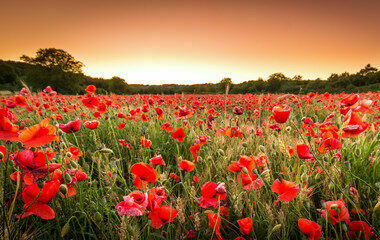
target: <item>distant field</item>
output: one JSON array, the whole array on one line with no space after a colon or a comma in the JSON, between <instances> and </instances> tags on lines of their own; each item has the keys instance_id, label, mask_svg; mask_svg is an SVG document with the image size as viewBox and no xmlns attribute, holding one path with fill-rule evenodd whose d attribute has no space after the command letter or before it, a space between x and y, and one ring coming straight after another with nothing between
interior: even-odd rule
<instances>
[{"instance_id":1,"label":"distant field","mask_svg":"<svg viewBox=\"0 0 380 240\"><path fill-rule=\"evenodd\" d=\"M242 95L98 95L94 86L87 86L85 95L60 95L48 87L43 92L31 94L25 89L14 95L9 95L7 91L0 91L0 158L1 225L0 237L14 239L258 239L379 239L380 215L380 166L379 157L380 91L357 94L321 94L309 93L305 95L282 94Z\"/></svg>"}]
</instances>

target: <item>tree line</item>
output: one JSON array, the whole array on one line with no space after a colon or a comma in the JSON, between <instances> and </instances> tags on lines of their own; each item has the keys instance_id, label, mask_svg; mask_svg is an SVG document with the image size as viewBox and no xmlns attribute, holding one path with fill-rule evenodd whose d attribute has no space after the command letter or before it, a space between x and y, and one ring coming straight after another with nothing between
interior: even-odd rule
<instances>
[{"instance_id":1,"label":"tree line","mask_svg":"<svg viewBox=\"0 0 380 240\"><path fill-rule=\"evenodd\" d=\"M261 78L236 84L229 78L224 78L218 83L211 83L187 85L173 84L153 85L129 84L123 79L115 76L110 79L98 78L87 76L82 72L83 63L74 59L72 55L61 49L49 48L37 50L35 57L26 56L24 55L19 58L23 61L8 61L0 60L0 90L18 91L25 84L34 92L40 91L49 85L58 92L62 94L82 94L87 85L94 85L98 88L98 93L103 94L111 93L120 94L170 94L181 93L204 94L214 94L225 93L227 88L230 94L263 93L281 93L304 94L310 92L323 92L338 93L343 91L350 92L359 92L376 91L380 89L380 71L376 68L368 64L356 73L349 73L347 72L339 74L333 73L325 80L319 79L307 80L298 75L291 78L286 76L282 73L275 73L269 76L267 80Z\"/></svg>"}]
</instances>

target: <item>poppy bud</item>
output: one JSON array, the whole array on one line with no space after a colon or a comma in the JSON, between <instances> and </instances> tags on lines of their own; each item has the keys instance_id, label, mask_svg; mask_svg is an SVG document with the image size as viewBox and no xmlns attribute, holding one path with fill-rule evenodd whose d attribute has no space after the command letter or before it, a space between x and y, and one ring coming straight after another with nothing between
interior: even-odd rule
<instances>
[{"instance_id":1,"label":"poppy bud","mask_svg":"<svg viewBox=\"0 0 380 240\"><path fill-rule=\"evenodd\" d=\"M113 154L114 153L113 150L112 150L108 148L103 148L98 152L103 153L108 153Z\"/></svg>"},{"instance_id":2,"label":"poppy bud","mask_svg":"<svg viewBox=\"0 0 380 240\"><path fill-rule=\"evenodd\" d=\"M222 149L218 149L218 154L222 156L226 155L225 154L225 153Z\"/></svg>"},{"instance_id":3,"label":"poppy bud","mask_svg":"<svg viewBox=\"0 0 380 240\"><path fill-rule=\"evenodd\" d=\"M40 179L38 180L37 181L37 186L41 189L44 187L45 183L46 182L41 179Z\"/></svg>"},{"instance_id":4,"label":"poppy bud","mask_svg":"<svg viewBox=\"0 0 380 240\"><path fill-rule=\"evenodd\" d=\"M248 174L248 171L246 167L243 167L242 170L243 173Z\"/></svg>"},{"instance_id":5,"label":"poppy bud","mask_svg":"<svg viewBox=\"0 0 380 240\"><path fill-rule=\"evenodd\" d=\"M207 161L212 161L213 160L211 156L208 156L207 159Z\"/></svg>"},{"instance_id":6,"label":"poppy bud","mask_svg":"<svg viewBox=\"0 0 380 240\"><path fill-rule=\"evenodd\" d=\"M304 182L307 182L308 180L308 174L307 173L303 173L301 176L301 180Z\"/></svg>"},{"instance_id":7,"label":"poppy bud","mask_svg":"<svg viewBox=\"0 0 380 240\"><path fill-rule=\"evenodd\" d=\"M76 162L72 160L73 161L70 161L71 166L73 166L73 168L77 169L79 167L77 162Z\"/></svg>"},{"instance_id":8,"label":"poppy bud","mask_svg":"<svg viewBox=\"0 0 380 240\"><path fill-rule=\"evenodd\" d=\"M333 190L335 186L333 182L330 182L328 186L329 189L332 190Z\"/></svg>"},{"instance_id":9,"label":"poppy bud","mask_svg":"<svg viewBox=\"0 0 380 240\"><path fill-rule=\"evenodd\" d=\"M67 185L65 184L61 184L59 187L59 191L64 195L66 195L68 191Z\"/></svg>"},{"instance_id":10,"label":"poppy bud","mask_svg":"<svg viewBox=\"0 0 380 240\"><path fill-rule=\"evenodd\" d=\"M290 132L292 130L291 126L287 126L286 129L287 132Z\"/></svg>"},{"instance_id":11,"label":"poppy bud","mask_svg":"<svg viewBox=\"0 0 380 240\"><path fill-rule=\"evenodd\" d=\"M347 230L347 226L343 221L342 225L342 229L345 233Z\"/></svg>"},{"instance_id":12,"label":"poppy bud","mask_svg":"<svg viewBox=\"0 0 380 240\"><path fill-rule=\"evenodd\" d=\"M64 179L66 183L71 183L72 179L70 175L67 173L65 173Z\"/></svg>"},{"instance_id":13,"label":"poppy bud","mask_svg":"<svg viewBox=\"0 0 380 240\"><path fill-rule=\"evenodd\" d=\"M197 160L198 162L202 162L203 160L204 159L200 156L198 156Z\"/></svg>"},{"instance_id":14,"label":"poppy bud","mask_svg":"<svg viewBox=\"0 0 380 240\"><path fill-rule=\"evenodd\" d=\"M67 152L66 155L69 159L70 158L72 157L72 153L71 152Z\"/></svg>"},{"instance_id":15,"label":"poppy bud","mask_svg":"<svg viewBox=\"0 0 380 240\"><path fill-rule=\"evenodd\" d=\"M318 173L316 173L314 177L314 178L317 182L320 178L320 174Z\"/></svg>"},{"instance_id":16,"label":"poppy bud","mask_svg":"<svg viewBox=\"0 0 380 240\"><path fill-rule=\"evenodd\" d=\"M69 223L70 219L63 227L61 231L61 236L62 238L68 233L70 229L70 224Z\"/></svg>"},{"instance_id":17,"label":"poppy bud","mask_svg":"<svg viewBox=\"0 0 380 240\"><path fill-rule=\"evenodd\" d=\"M95 221L99 223L103 221L103 219L102 215L98 212L96 212L94 216Z\"/></svg>"},{"instance_id":18,"label":"poppy bud","mask_svg":"<svg viewBox=\"0 0 380 240\"><path fill-rule=\"evenodd\" d=\"M15 165L14 161L8 161L9 165L13 167Z\"/></svg>"},{"instance_id":19,"label":"poppy bud","mask_svg":"<svg viewBox=\"0 0 380 240\"><path fill-rule=\"evenodd\" d=\"M63 131L60 129L57 130L57 135L60 136L64 135L63 134Z\"/></svg>"},{"instance_id":20,"label":"poppy bud","mask_svg":"<svg viewBox=\"0 0 380 240\"><path fill-rule=\"evenodd\" d=\"M247 142L243 142L242 145L243 147L247 147L248 146Z\"/></svg>"},{"instance_id":21,"label":"poppy bud","mask_svg":"<svg viewBox=\"0 0 380 240\"><path fill-rule=\"evenodd\" d=\"M374 214L379 215L380 215L380 202L377 202L377 203L374 208L373 210Z\"/></svg>"}]
</instances>

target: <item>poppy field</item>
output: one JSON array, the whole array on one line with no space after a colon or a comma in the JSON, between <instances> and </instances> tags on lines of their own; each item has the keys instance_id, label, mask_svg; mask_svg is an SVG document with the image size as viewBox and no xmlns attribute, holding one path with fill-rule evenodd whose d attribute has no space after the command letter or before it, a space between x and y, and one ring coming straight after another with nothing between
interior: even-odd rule
<instances>
[{"instance_id":1,"label":"poppy field","mask_svg":"<svg viewBox=\"0 0 380 240\"><path fill-rule=\"evenodd\" d=\"M7 239L267 239L380 239L380 164L379 160L380 92L328 94L310 93L306 95L275 94L215 95L98 95L94 85L86 87L86 95L61 95L49 87L38 93L31 93L25 88L13 96L0 96L0 239Z\"/></svg>"}]
</instances>

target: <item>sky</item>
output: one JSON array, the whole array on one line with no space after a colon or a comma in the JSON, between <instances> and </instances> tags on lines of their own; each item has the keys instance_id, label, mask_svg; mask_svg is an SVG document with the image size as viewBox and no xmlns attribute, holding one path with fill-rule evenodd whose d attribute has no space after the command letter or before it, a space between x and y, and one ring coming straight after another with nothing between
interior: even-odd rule
<instances>
[{"instance_id":1,"label":"sky","mask_svg":"<svg viewBox=\"0 0 380 240\"><path fill-rule=\"evenodd\" d=\"M91 76L109 78L113 76L123 77L129 83L154 84L179 83L184 84L218 82L224 77L230 77L235 83L262 78L266 79L272 73L281 72L290 77L300 73L305 79L326 78L332 73L357 72L368 63L380 68L380 0L246 0L200 0L133 0L110 0L106 1L92 0L43 0L0 1L0 60L18 60L23 53L32 57L38 48L54 47L66 50L85 64L84 73Z\"/></svg>"}]
</instances>

